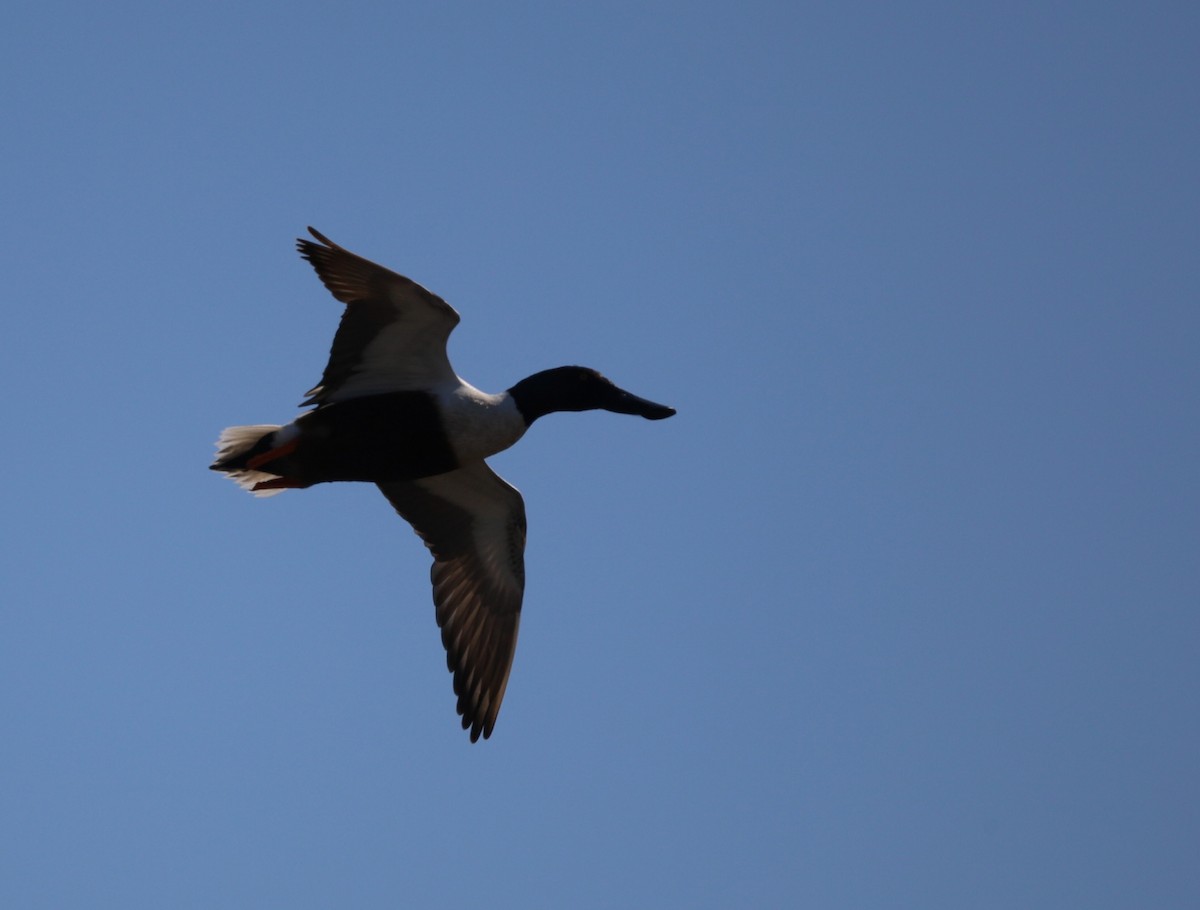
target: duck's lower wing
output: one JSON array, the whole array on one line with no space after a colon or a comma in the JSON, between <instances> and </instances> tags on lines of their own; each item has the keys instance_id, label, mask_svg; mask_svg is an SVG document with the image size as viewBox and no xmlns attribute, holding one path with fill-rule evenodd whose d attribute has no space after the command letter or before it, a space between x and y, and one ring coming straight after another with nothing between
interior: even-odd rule
<instances>
[{"instance_id":1,"label":"duck's lower wing","mask_svg":"<svg viewBox=\"0 0 1200 910\"><path fill-rule=\"evenodd\" d=\"M472 742L491 735L502 702L515 651L524 586L525 511L522 495L481 461L450 472L414 481L378 484L397 512L411 524L433 554L432 580L437 622L441 631L464 729L469 729Z\"/></svg>"}]
</instances>

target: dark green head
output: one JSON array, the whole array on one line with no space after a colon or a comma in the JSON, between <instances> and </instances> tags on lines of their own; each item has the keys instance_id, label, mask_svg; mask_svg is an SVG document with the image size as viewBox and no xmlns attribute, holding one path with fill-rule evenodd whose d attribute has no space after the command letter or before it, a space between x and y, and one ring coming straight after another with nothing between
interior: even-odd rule
<instances>
[{"instance_id":1,"label":"dark green head","mask_svg":"<svg viewBox=\"0 0 1200 910\"><path fill-rule=\"evenodd\" d=\"M677 413L674 409L636 396L618 387L594 369L576 366L565 366L539 372L517 383L508 391L529 425L539 417L556 411L579 411L602 409L618 413L638 415L651 420L664 419Z\"/></svg>"}]
</instances>

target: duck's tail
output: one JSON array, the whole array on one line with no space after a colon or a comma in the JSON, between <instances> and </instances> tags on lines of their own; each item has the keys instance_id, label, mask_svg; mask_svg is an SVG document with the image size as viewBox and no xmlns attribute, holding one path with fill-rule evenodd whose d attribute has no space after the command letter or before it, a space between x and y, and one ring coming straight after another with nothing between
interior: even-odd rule
<instances>
[{"instance_id":1,"label":"duck's tail","mask_svg":"<svg viewBox=\"0 0 1200 910\"><path fill-rule=\"evenodd\" d=\"M229 427L222 432L217 442L216 460L209 468L225 473L241 487L259 497L274 495L285 488L277 474L255 469L259 462L258 457L275 448L275 435L282 427L278 425L251 425Z\"/></svg>"}]
</instances>

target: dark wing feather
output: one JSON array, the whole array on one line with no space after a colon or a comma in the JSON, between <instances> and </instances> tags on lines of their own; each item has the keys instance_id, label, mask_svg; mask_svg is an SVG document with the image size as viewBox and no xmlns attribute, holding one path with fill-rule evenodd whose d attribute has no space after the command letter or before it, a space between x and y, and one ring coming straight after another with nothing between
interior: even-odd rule
<instances>
[{"instance_id":1,"label":"dark wing feather","mask_svg":"<svg viewBox=\"0 0 1200 910\"><path fill-rule=\"evenodd\" d=\"M338 246L310 227L309 231L320 243L298 238L297 247L303 257L308 260L333 296L347 305L338 328L321 382L308 393L303 405L322 404L370 394L420 388L456 379L446 353L446 341L461 317L447 302L414 282Z\"/></svg>"},{"instance_id":2,"label":"dark wing feather","mask_svg":"<svg viewBox=\"0 0 1200 910\"><path fill-rule=\"evenodd\" d=\"M451 472L409 482L378 484L381 490L401 516L408 520L433 554L432 581L436 615L458 699L457 710L473 741L490 736L500 709L515 652L524 585L525 510L521 494L481 461Z\"/></svg>"}]
</instances>

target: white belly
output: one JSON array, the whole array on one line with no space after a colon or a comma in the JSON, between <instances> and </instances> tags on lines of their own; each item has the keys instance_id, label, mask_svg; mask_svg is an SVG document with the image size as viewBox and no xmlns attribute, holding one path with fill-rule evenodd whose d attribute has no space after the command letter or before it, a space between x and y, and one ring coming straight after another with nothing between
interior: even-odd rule
<instances>
[{"instance_id":1,"label":"white belly","mask_svg":"<svg viewBox=\"0 0 1200 910\"><path fill-rule=\"evenodd\" d=\"M524 418L507 392L494 395L482 392L464 382L437 395L439 407L448 439L460 464L466 464L486 458L513 445L527 430Z\"/></svg>"}]
</instances>

